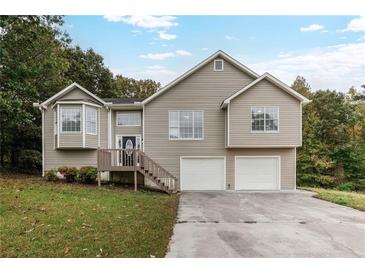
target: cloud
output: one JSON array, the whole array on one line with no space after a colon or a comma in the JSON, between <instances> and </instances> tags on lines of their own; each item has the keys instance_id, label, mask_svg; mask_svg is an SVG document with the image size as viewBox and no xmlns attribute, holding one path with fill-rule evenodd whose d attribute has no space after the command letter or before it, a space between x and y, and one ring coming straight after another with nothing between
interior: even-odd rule
<instances>
[{"instance_id":1,"label":"cloud","mask_svg":"<svg viewBox=\"0 0 365 274\"><path fill-rule=\"evenodd\" d=\"M364 32L365 30L365 16L361 16L361 17L353 19L349 22L346 28L347 29L342 30L342 32L350 31L357 32Z\"/></svg>"},{"instance_id":2,"label":"cloud","mask_svg":"<svg viewBox=\"0 0 365 274\"><path fill-rule=\"evenodd\" d=\"M176 39L177 35L173 34L169 34L165 32L167 31L159 31L158 34L159 34L159 38L163 40L172 40Z\"/></svg>"},{"instance_id":3,"label":"cloud","mask_svg":"<svg viewBox=\"0 0 365 274\"><path fill-rule=\"evenodd\" d=\"M193 54L191 52L184 50L177 50L174 52L178 55L183 56L190 56Z\"/></svg>"},{"instance_id":4,"label":"cloud","mask_svg":"<svg viewBox=\"0 0 365 274\"><path fill-rule=\"evenodd\" d=\"M301 27L300 30L302 32L310 32L314 31L323 30L324 28L324 26L317 24L312 24L307 27Z\"/></svg>"},{"instance_id":5,"label":"cloud","mask_svg":"<svg viewBox=\"0 0 365 274\"><path fill-rule=\"evenodd\" d=\"M277 56L280 58L286 58L292 56L292 54L290 53L281 53Z\"/></svg>"},{"instance_id":6,"label":"cloud","mask_svg":"<svg viewBox=\"0 0 365 274\"><path fill-rule=\"evenodd\" d=\"M158 60L163 60L172 57L173 57L176 55L172 52L166 52L164 53L154 53L142 54L138 57L145 59Z\"/></svg>"},{"instance_id":7,"label":"cloud","mask_svg":"<svg viewBox=\"0 0 365 274\"><path fill-rule=\"evenodd\" d=\"M237 40L239 39L233 36L227 35L225 37L226 40Z\"/></svg>"},{"instance_id":8,"label":"cloud","mask_svg":"<svg viewBox=\"0 0 365 274\"><path fill-rule=\"evenodd\" d=\"M206 47L205 47L200 48L201 51L206 51L210 49Z\"/></svg>"},{"instance_id":9,"label":"cloud","mask_svg":"<svg viewBox=\"0 0 365 274\"><path fill-rule=\"evenodd\" d=\"M177 18L173 16L125 16L111 15L107 15L103 17L110 22L119 22L129 24L134 26L148 29L161 28L169 28L174 26L178 26L178 23L176 21Z\"/></svg>"},{"instance_id":10,"label":"cloud","mask_svg":"<svg viewBox=\"0 0 365 274\"><path fill-rule=\"evenodd\" d=\"M358 38L357 41L365 41L365 35L363 36Z\"/></svg>"},{"instance_id":11,"label":"cloud","mask_svg":"<svg viewBox=\"0 0 365 274\"><path fill-rule=\"evenodd\" d=\"M175 52L171 52L155 53L142 54L138 57L145 59L156 60L165 60L165 59L177 56L190 56L193 54L188 51L184 50L176 50Z\"/></svg>"},{"instance_id":12,"label":"cloud","mask_svg":"<svg viewBox=\"0 0 365 274\"><path fill-rule=\"evenodd\" d=\"M313 49L303 53L293 54L289 57L252 64L251 67L261 73L268 71L281 79L289 85L293 82L297 75L301 75L305 77L311 85L313 89L336 89L342 91L346 91L351 86L359 86L363 84L365 72L365 42L359 43L352 43L336 45L317 49Z\"/></svg>"}]
</instances>

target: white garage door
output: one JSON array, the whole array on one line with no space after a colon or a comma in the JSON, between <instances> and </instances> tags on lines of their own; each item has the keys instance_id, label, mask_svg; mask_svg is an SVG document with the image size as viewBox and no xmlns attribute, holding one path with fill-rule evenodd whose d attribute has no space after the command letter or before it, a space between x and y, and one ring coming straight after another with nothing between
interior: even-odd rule
<instances>
[{"instance_id":1,"label":"white garage door","mask_svg":"<svg viewBox=\"0 0 365 274\"><path fill-rule=\"evenodd\" d=\"M235 160L235 186L236 190L276 190L280 189L280 156L258 156L257 157L251 156L247 157L243 156L237 156Z\"/></svg>"},{"instance_id":2,"label":"white garage door","mask_svg":"<svg viewBox=\"0 0 365 274\"><path fill-rule=\"evenodd\" d=\"M192 158L186 157L182 157L181 160L180 170L181 174L181 190L224 190L225 188L224 184L225 180L225 162L224 157L209 158L197 157Z\"/></svg>"}]
</instances>

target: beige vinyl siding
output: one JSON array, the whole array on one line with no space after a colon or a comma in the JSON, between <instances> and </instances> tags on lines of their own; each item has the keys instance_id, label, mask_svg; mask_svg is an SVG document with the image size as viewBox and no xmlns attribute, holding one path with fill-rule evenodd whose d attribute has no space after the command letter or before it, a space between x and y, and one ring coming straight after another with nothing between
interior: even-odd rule
<instances>
[{"instance_id":1,"label":"beige vinyl siding","mask_svg":"<svg viewBox=\"0 0 365 274\"><path fill-rule=\"evenodd\" d=\"M116 113L119 112L135 112L132 110L128 110L124 111L120 110L113 110L112 115L112 147L115 148L115 143L117 134L118 135L141 135L142 138L142 122L143 124L142 117L143 116L141 113L141 126L117 126L116 123ZM136 111L139 112L141 111Z\"/></svg>"},{"instance_id":2,"label":"beige vinyl siding","mask_svg":"<svg viewBox=\"0 0 365 274\"><path fill-rule=\"evenodd\" d=\"M85 147L90 148L97 148L98 146L98 136L96 135L86 134L85 137Z\"/></svg>"},{"instance_id":3,"label":"beige vinyl siding","mask_svg":"<svg viewBox=\"0 0 365 274\"><path fill-rule=\"evenodd\" d=\"M226 179L227 189L235 189L235 156L280 156L281 161L280 165L281 169L280 171L281 177L281 190L291 190L295 189L296 185L296 164L295 160L296 148L231 148L227 149L226 168Z\"/></svg>"},{"instance_id":4,"label":"beige vinyl siding","mask_svg":"<svg viewBox=\"0 0 365 274\"><path fill-rule=\"evenodd\" d=\"M242 146L301 146L300 112L301 106L300 101L266 80L263 80L246 91L231 101L229 108L229 147ZM251 107L279 107L279 132L256 133L251 132Z\"/></svg>"},{"instance_id":5,"label":"beige vinyl siding","mask_svg":"<svg viewBox=\"0 0 365 274\"><path fill-rule=\"evenodd\" d=\"M74 89L67 93L63 96L60 98L57 99L60 100L89 100L96 104L100 104L100 102L96 100L92 97L88 95L84 92L81 90L77 88L74 88Z\"/></svg>"},{"instance_id":6,"label":"beige vinyl siding","mask_svg":"<svg viewBox=\"0 0 365 274\"><path fill-rule=\"evenodd\" d=\"M223 100L246 85L253 81L251 77L227 62L224 63L224 71L213 71L213 61L198 70L186 79L159 96L159 97L145 105L145 125L144 148L146 153L158 163L179 178L180 174L180 156L222 156L226 155L225 142L224 117L224 111L220 109L220 105ZM191 141L183 140L169 140L169 129L168 112L171 110L202 110L204 113L204 139Z\"/></svg>"}]
</instances>

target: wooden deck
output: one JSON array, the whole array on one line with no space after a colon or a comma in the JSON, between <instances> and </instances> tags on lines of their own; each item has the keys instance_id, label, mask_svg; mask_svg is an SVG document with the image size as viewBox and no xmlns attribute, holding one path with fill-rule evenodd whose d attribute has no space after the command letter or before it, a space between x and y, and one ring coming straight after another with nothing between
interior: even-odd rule
<instances>
[{"instance_id":1,"label":"wooden deck","mask_svg":"<svg viewBox=\"0 0 365 274\"><path fill-rule=\"evenodd\" d=\"M98 149L97 159L98 181L98 185L101 185L100 173L106 171L134 171L134 183L135 189L137 192L137 172L141 173L155 183L166 192L170 193L176 191L177 178L153 160L150 157L140 150L136 149Z\"/></svg>"}]
</instances>

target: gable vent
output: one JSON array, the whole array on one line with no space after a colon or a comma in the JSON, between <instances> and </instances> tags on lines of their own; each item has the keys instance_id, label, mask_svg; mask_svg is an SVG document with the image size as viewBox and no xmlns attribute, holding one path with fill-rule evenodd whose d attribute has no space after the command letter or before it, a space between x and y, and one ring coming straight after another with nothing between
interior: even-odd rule
<instances>
[{"instance_id":1,"label":"gable vent","mask_svg":"<svg viewBox=\"0 0 365 274\"><path fill-rule=\"evenodd\" d=\"M224 69L224 63L223 59L215 59L214 62L214 71L223 71Z\"/></svg>"}]
</instances>

